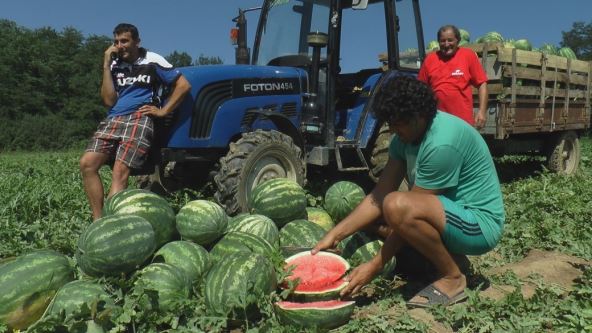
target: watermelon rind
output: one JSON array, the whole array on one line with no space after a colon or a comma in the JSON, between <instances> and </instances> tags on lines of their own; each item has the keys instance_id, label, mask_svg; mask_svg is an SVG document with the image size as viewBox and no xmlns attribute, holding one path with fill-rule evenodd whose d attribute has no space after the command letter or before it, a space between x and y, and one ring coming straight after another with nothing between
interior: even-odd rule
<instances>
[{"instance_id":1,"label":"watermelon rind","mask_svg":"<svg viewBox=\"0 0 592 333\"><path fill-rule=\"evenodd\" d=\"M313 247L328 233L320 226L310 221L302 219L298 219L288 223L279 231L279 240L282 253L285 257L287 257L295 253L290 252L290 248Z\"/></svg>"},{"instance_id":2,"label":"watermelon rind","mask_svg":"<svg viewBox=\"0 0 592 333\"><path fill-rule=\"evenodd\" d=\"M178 212L176 218L176 227L183 240L189 240L203 246L207 246L215 242L223 235L227 228L228 222L228 217L225 211L221 206L214 202L206 200L194 200L185 204Z\"/></svg>"},{"instance_id":3,"label":"watermelon rind","mask_svg":"<svg viewBox=\"0 0 592 333\"><path fill-rule=\"evenodd\" d=\"M153 263L162 262L170 264L183 270L186 274L192 284L201 279L207 272L211 266L212 261L209 252L203 247L193 242L180 240L181 241L174 241L166 244L155 253L152 261Z\"/></svg>"},{"instance_id":4,"label":"watermelon rind","mask_svg":"<svg viewBox=\"0 0 592 333\"><path fill-rule=\"evenodd\" d=\"M249 202L250 212L253 214L260 214L268 217L275 222L278 228L280 228L290 221L304 217L306 213L305 209L307 204L306 194L303 188L297 182L284 178L274 178L261 183L255 187L251 194Z\"/></svg>"},{"instance_id":5,"label":"watermelon rind","mask_svg":"<svg viewBox=\"0 0 592 333\"><path fill-rule=\"evenodd\" d=\"M0 322L8 326L12 330L24 330L39 319L43 314L54 296L61 287L74 279L74 269L67 257L52 250L39 250L22 255L11 261L6 262L0 265Z\"/></svg>"},{"instance_id":6,"label":"watermelon rind","mask_svg":"<svg viewBox=\"0 0 592 333\"><path fill-rule=\"evenodd\" d=\"M155 234L155 244L157 248L178 237L175 225L175 214L169 202L159 195L150 191L139 189L126 189L115 194L104 206L104 216L115 215L134 215L142 217L148 221L152 226Z\"/></svg>"},{"instance_id":7,"label":"watermelon rind","mask_svg":"<svg viewBox=\"0 0 592 333\"><path fill-rule=\"evenodd\" d=\"M174 305L176 301L189 298L191 289L189 279L183 270L167 263L152 263L138 272L138 277L134 284L134 288L133 293L140 296L140 303L142 308L163 311L170 311L174 309ZM146 291L154 291L157 295L155 299ZM141 293L139 287L141 287Z\"/></svg>"},{"instance_id":8,"label":"watermelon rind","mask_svg":"<svg viewBox=\"0 0 592 333\"><path fill-rule=\"evenodd\" d=\"M82 280L77 280L68 283L60 288L56 294L44 315L55 315L59 314L63 311L66 317L74 315L78 318L82 318L88 320L92 319L91 309L96 305L98 311L104 310L113 311L115 304L111 296L107 293L102 285L95 282Z\"/></svg>"},{"instance_id":9,"label":"watermelon rind","mask_svg":"<svg viewBox=\"0 0 592 333\"><path fill-rule=\"evenodd\" d=\"M309 291L294 290L289 294L289 299L302 302L309 302L330 300L338 298L341 290L347 286L348 282L344 280L340 284L331 288L326 288L321 290ZM343 271L346 272L351 268L349 262L342 257L336 254L324 251L320 251L313 256L325 257L334 260L336 260L343 265ZM285 260L285 268L288 272L295 265L291 264L298 258L311 255L310 251L302 251L291 256ZM287 288L290 284L285 282L280 286L283 288ZM297 283L301 283L304 281L300 281ZM289 275L287 279L290 279Z\"/></svg>"},{"instance_id":10,"label":"watermelon rind","mask_svg":"<svg viewBox=\"0 0 592 333\"><path fill-rule=\"evenodd\" d=\"M307 215L306 219L322 227L327 232L331 230L335 225L334 221L328 213L324 209L317 207L307 207L306 209Z\"/></svg>"},{"instance_id":11,"label":"watermelon rind","mask_svg":"<svg viewBox=\"0 0 592 333\"><path fill-rule=\"evenodd\" d=\"M351 213L354 209L365 197L365 191L358 185L349 181L339 181L329 187L329 188L325 194L325 198L324 207L325 209L333 219L334 223L339 223L344 218Z\"/></svg>"},{"instance_id":12,"label":"watermelon rind","mask_svg":"<svg viewBox=\"0 0 592 333\"><path fill-rule=\"evenodd\" d=\"M286 301L274 302L274 311L282 324L300 327L323 329L334 329L347 323L350 319L353 313L355 306L355 301L332 301L304 303L297 304L298 308L290 307L297 303Z\"/></svg>"},{"instance_id":13,"label":"watermelon rind","mask_svg":"<svg viewBox=\"0 0 592 333\"><path fill-rule=\"evenodd\" d=\"M241 231L262 237L272 244L279 244L279 231L275 223L269 218L260 214L255 214L243 213L231 218L228 223L226 232L229 233L235 231Z\"/></svg>"},{"instance_id":14,"label":"watermelon rind","mask_svg":"<svg viewBox=\"0 0 592 333\"><path fill-rule=\"evenodd\" d=\"M271 261L264 256L256 253L240 252L235 252L226 256L225 260L214 265L207 275L204 289L206 309L209 315L224 316L230 319L237 319L254 318L260 315L258 303L264 297L271 294L276 288L277 283L275 271Z\"/></svg>"},{"instance_id":15,"label":"watermelon rind","mask_svg":"<svg viewBox=\"0 0 592 333\"><path fill-rule=\"evenodd\" d=\"M278 247L273 245L264 238L250 233L239 231L235 231L227 234L219 241L216 243L210 251L211 258L215 262L223 260L230 254L236 252L249 252L261 254L273 262L275 258L279 258L279 251Z\"/></svg>"},{"instance_id":16,"label":"watermelon rind","mask_svg":"<svg viewBox=\"0 0 592 333\"><path fill-rule=\"evenodd\" d=\"M101 218L87 226L79 238L75 256L79 267L85 274L96 277L107 275L118 275L136 270L152 255L155 249L155 235L151 224L143 218L135 215L121 215L117 214Z\"/></svg>"}]
</instances>

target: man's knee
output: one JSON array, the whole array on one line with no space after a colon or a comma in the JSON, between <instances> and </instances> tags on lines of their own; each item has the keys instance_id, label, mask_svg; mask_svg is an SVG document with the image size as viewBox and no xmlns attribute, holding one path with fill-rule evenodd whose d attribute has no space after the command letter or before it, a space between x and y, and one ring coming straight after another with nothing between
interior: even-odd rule
<instances>
[{"instance_id":1,"label":"man's knee","mask_svg":"<svg viewBox=\"0 0 592 333\"><path fill-rule=\"evenodd\" d=\"M116 161L113 166L112 175L112 180L113 182L126 183L126 185L130 174L130 168L126 165L120 161Z\"/></svg>"},{"instance_id":2,"label":"man's knee","mask_svg":"<svg viewBox=\"0 0 592 333\"><path fill-rule=\"evenodd\" d=\"M95 173L99 170L103 163L101 156L93 153L86 152L79 160L79 164L80 170L82 174Z\"/></svg>"},{"instance_id":3,"label":"man's knee","mask_svg":"<svg viewBox=\"0 0 592 333\"><path fill-rule=\"evenodd\" d=\"M408 197L407 193L401 192L392 192L386 196L383 202L383 213L385 220L390 227L396 230L399 229L407 223L409 219L410 211L412 207Z\"/></svg>"}]
</instances>

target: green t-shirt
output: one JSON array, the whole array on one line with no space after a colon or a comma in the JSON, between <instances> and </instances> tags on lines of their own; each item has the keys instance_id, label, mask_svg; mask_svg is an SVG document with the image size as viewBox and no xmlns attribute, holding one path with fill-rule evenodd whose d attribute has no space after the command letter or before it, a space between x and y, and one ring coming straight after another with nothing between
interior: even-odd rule
<instances>
[{"instance_id":1,"label":"green t-shirt","mask_svg":"<svg viewBox=\"0 0 592 333\"><path fill-rule=\"evenodd\" d=\"M438 111L426 133L421 143L416 145L403 143L394 135L389 148L389 155L393 159L405 161L407 165L407 174L410 184L415 184L421 188L433 190L444 190L443 195L453 201L472 212L481 226L483 234L490 245L495 245L501 236L505 217L502 197L499 180L488 148L482 137L474 128L458 117Z\"/></svg>"}]
</instances>

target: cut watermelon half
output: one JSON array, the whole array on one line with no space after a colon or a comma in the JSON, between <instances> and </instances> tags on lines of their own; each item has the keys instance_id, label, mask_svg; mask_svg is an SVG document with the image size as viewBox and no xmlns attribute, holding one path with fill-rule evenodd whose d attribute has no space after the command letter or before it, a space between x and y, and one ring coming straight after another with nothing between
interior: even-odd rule
<instances>
[{"instance_id":1,"label":"cut watermelon half","mask_svg":"<svg viewBox=\"0 0 592 333\"><path fill-rule=\"evenodd\" d=\"M299 303L286 301L276 302L273 307L281 322L291 325L306 327L314 327L328 329L336 328L348 322L354 310L355 302L351 301L329 300L331 301L322 301L303 303Z\"/></svg>"},{"instance_id":2,"label":"cut watermelon half","mask_svg":"<svg viewBox=\"0 0 592 333\"><path fill-rule=\"evenodd\" d=\"M292 269L291 274L287 279L289 281L297 280L298 283L293 292L292 298L308 302L337 298L340 291L349 283L343 279L346 272L350 269L350 265L345 259L338 255L331 253L321 251L313 256L308 250L294 255L286 259L286 270Z\"/></svg>"}]
</instances>

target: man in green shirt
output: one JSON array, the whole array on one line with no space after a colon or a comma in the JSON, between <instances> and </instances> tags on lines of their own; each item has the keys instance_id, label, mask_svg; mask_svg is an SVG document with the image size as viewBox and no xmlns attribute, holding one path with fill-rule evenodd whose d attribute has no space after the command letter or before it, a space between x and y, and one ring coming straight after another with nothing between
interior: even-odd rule
<instances>
[{"instance_id":1,"label":"man in green shirt","mask_svg":"<svg viewBox=\"0 0 592 333\"><path fill-rule=\"evenodd\" d=\"M380 252L372 260L357 267L348 275L349 285L341 292L342 297L357 292L374 277L402 246L411 246L420 252L435 265L441 277L421 291L408 302L409 306L427 307L437 304L449 305L465 299L466 279L453 259L452 254L479 255L493 249L501 237L504 221L504 211L500 185L493 162L486 143L476 130L461 119L437 110L434 94L427 85L413 78L390 73L379 86L371 105L377 119L388 123L394 135L389 148L389 159L376 186L351 214L338 223L313 249L312 253L335 246L342 240L360 229L367 228L380 218L388 224L388 235ZM412 189L408 192L399 192L392 190L398 188L406 174Z\"/></svg>"}]
</instances>

